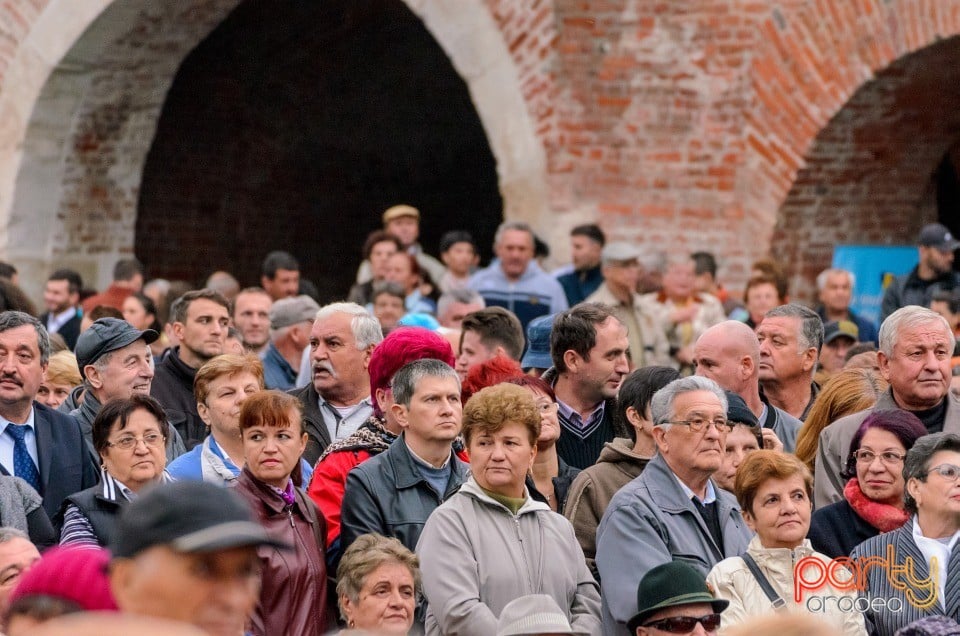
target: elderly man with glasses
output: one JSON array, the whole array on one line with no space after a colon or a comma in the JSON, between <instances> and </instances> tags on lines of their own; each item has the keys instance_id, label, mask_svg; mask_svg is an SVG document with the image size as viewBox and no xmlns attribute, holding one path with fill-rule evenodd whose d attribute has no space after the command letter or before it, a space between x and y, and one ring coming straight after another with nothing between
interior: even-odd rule
<instances>
[{"instance_id":1,"label":"elderly man with glasses","mask_svg":"<svg viewBox=\"0 0 960 636\"><path fill-rule=\"evenodd\" d=\"M711 477L721 466L726 436L731 427L726 417L727 401L723 390L711 379L695 376L675 380L655 394L650 405L654 426L653 433L658 452L642 473L614 496L598 528L596 561L603 586L603 635L608 636L625 636L630 633L626 624L636 610L636 598L633 594L643 576L659 564L677 561L688 563L704 576L719 561L745 552L752 533L744 522L734 496L713 485Z\"/></svg>"}]
</instances>

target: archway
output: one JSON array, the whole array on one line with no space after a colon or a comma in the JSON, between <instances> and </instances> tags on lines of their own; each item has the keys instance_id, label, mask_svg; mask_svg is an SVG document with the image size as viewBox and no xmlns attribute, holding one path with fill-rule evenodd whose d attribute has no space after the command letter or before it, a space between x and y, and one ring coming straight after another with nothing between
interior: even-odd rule
<instances>
[{"instance_id":1,"label":"archway","mask_svg":"<svg viewBox=\"0 0 960 636\"><path fill-rule=\"evenodd\" d=\"M466 85L422 22L399 0L347 0L293 4L278 13L273 2L246 0L186 57L170 88L144 168L137 217L135 250L155 276L193 280L219 268L229 269L247 285L257 281L261 258L271 249L286 249L298 256L303 273L317 284L323 300L343 298L354 276L365 234L380 226L380 212L398 202L412 203L422 211L421 243L434 254L441 234L450 229L469 229L481 245L489 245L503 214L495 161Z\"/></svg>"},{"instance_id":2,"label":"archway","mask_svg":"<svg viewBox=\"0 0 960 636\"><path fill-rule=\"evenodd\" d=\"M821 269L829 266L834 244L914 244L921 225L939 219L956 227L956 216L938 213L936 176L948 151L960 138L960 114L955 87L960 85L960 71L955 62L960 54L960 37L952 37L897 59L857 90L817 135L780 210L771 250L774 256L791 264L796 290L803 290Z\"/></svg>"}]
</instances>

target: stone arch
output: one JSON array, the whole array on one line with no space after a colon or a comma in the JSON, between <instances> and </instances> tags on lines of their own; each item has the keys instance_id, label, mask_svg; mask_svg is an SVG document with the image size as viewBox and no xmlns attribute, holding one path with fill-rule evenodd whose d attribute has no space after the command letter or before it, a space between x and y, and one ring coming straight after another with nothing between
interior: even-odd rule
<instances>
[{"instance_id":1,"label":"stone arch","mask_svg":"<svg viewBox=\"0 0 960 636\"><path fill-rule=\"evenodd\" d=\"M956 137L957 118L950 112L942 87L956 85L954 68L960 30L960 13L956 9L939 11L922 3L895 0L890 2L832 3L803 2L771 8L769 17L760 23L761 45L752 62L753 107L746 114L747 170L749 207L779 211L776 215L760 221L759 233L774 255L791 265L793 297L804 300L812 296L813 276L829 264L833 244L844 242L911 243L920 225L931 218L931 211L923 206L930 176ZM910 194L895 192L901 183ZM884 201L884 211L870 201ZM938 84L952 78L953 84Z\"/></svg>"},{"instance_id":2,"label":"stone arch","mask_svg":"<svg viewBox=\"0 0 960 636\"><path fill-rule=\"evenodd\" d=\"M52 263L75 266L92 285L106 285L115 258L132 252L138 193L143 165L169 85L183 57L238 4L240 0L99 0L77 3L66 0L49 0L34 16L25 17L25 41L0 81L0 114L7 130L0 130L0 147L12 151L0 168L0 245L6 258L16 261L27 288L38 288ZM536 221L545 208L545 155L529 113L515 58L505 43L495 16L482 0L403 0L433 35L467 85L495 158L506 216Z\"/></svg>"}]
</instances>

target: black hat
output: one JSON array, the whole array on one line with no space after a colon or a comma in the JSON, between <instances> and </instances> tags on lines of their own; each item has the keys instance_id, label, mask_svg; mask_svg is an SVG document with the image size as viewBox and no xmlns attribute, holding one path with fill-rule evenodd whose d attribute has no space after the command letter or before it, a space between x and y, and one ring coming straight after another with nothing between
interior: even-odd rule
<instances>
[{"instance_id":1,"label":"black hat","mask_svg":"<svg viewBox=\"0 0 960 636\"><path fill-rule=\"evenodd\" d=\"M638 611L627 623L628 630L633 633L651 616L661 609L678 606L700 603L710 603L715 613L722 613L730 602L716 598L707 586L704 576L687 563L672 561L652 568L640 581L637 592Z\"/></svg>"},{"instance_id":2,"label":"black hat","mask_svg":"<svg viewBox=\"0 0 960 636\"><path fill-rule=\"evenodd\" d=\"M140 339L149 344L159 339L159 333L151 329L138 330L125 320L109 317L97 319L87 330L80 334L75 347L75 353L80 373L85 377L84 370L85 366L92 364L105 354L124 347Z\"/></svg>"},{"instance_id":3,"label":"black hat","mask_svg":"<svg viewBox=\"0 0 960 636\"><path fill-rule=\"evenodd\" d=\"M845 320L839 321L830 321L824 324L824 338L823 343L827 344L841 337L846 337L851 339L856 343L859 339L859 329L857 325L851 321Z\"/></svg>"},{"instance_id":4,"label":"black hat","mask_svg":"<svg viewBox=\"0 0 960 636\"><path fill-rule=\"evenodd\" d=\"M924 225L919 235L918 242L919 246L932 247L942 251L952 251L960 247L960 242L955 240L948 228L941 224L937 223Z\"/></svg>"},{"instance_id":5,"label":"black hat","mask_svg":"<svg viewBox=\"0 0 960 636\"><path fill-rule=\"evenodd\" d=\"M271 539L261 525L255 522L247 504L232 490L201 481L179 481L154 487L122 509L117 522L114 542L109 546L115 558L130 558L155 545L167 545L177 552L200 553L239 547L267 545L282 548L290 547L282 542Z\"/></svg>"},{"instance_id":6,"label":"black hat","mask_svg":"<svg viewBox=\"0 0 960 636\"><path fill-rule=\"evenodd\" d=\"M742 397L738 394L731 391L725 391L728 403L727 418L731 423L743 424L752 427L759 427L759 420L748 407Z\"/></svg>"}]
</instances>

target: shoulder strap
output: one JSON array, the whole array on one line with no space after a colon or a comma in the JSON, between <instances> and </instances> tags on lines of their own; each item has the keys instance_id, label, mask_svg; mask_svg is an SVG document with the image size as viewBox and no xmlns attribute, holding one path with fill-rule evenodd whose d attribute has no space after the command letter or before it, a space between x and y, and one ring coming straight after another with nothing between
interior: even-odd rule
<instances>
[{"instance_id":1,"label":"shoulder strap","mask_svg":"<svg viewBox=\"0 0 960 636\"><path fill-rule=\"evenodd\" d=\"M744 562L754 577L764 593L771 602L773 607L777 611L782 611L786 605L785 601L779 596L763 573L754 559L748 553L744 553L741 558Z\"/></svg>"}]
</instances>

